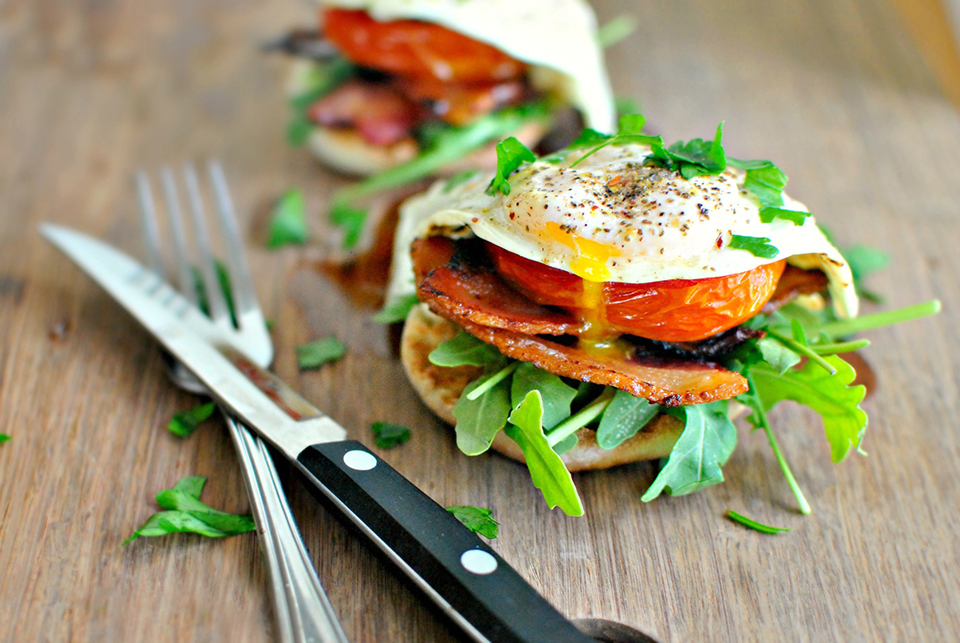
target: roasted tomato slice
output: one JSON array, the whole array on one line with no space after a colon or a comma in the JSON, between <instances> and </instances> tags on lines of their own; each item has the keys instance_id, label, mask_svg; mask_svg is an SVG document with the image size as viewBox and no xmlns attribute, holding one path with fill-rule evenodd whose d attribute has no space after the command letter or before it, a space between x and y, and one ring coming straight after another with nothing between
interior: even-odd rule
<instances>
[{"instance_id":1,"label":"roasted tomato slice","mask_svg":"<svg viewBox=\"0 0 960 643\"><path fill-rule=\"evenodd\" d=\"M525 73L525 65L493 47L435 24L409 20L377 22L364 11L328 9L323 14L324 34L345 56L357 64L408 77L431 77L447 82L470 84L495 82L518 78Z\"/></svg>"},{"instance_id":2,"label":"roasted tomato slice","mask_svg":"<svg viewBox=\"0 0 960 643\"><path fill-rule=\"evenodd\" d=\"M486 244L500 275L538 303L557 306L576 312L594 327L593 332L598 335L624 333L661 341L676 342L698 341L735 326L755 315L772 296L785 265L784 259L752 270L727 276L690 280L670 280L645 284L607 283L594 285L573 274L526 259L492 244Z\"/></svg>"}]
</instances>

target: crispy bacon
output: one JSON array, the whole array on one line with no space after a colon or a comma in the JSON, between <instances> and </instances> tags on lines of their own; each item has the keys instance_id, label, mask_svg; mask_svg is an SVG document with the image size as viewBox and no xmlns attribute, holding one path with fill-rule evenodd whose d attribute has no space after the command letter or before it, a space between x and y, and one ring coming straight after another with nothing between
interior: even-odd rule
<instances>
[{"instance_id":1,"label":"crispy bacon","mask_svg":"<svg viewBox=\"0 0 960 643\"><path fill-rule=\"evenodd\" d=\"M413 128L421 119L420 107L389 85L354 79L342 85L313 105L309 111L309 118L323 127L353 127L368 144L375 145L392 145L409 136Z\"/></svg>"},{"instance_id":2,"label":"crispy bacon","mask_svg":"<svg viewBox=\"0 0 960 643\"><path fill-rule=\"evenodd\" d=\"M564 311L538 304L516 291L483 262L483 244L436 237L415 242L412 253L421 298L436 313L456 323L469 333L496 347L504 354L565 377L616 387L653 402L670 406L703 403L730 398L747 390L748 386L744 377L713 363L689 360L650 358L635 355L619 358L564 344L562 338L544 338L539 335L567 336L578 328L578 320Z\"/></svg>"},{"instance_id":3,"label":"crispy bacon","mask_svg":"<svg viewBox=\"0 0 960 643\"><path fill-rule=\"evenodd\" d=\"M421 298L427 301L437 314L460 323L466 321L483 326L499 328L522 334L564 335L572 332L581 325L577 318L565 311L537 304L514 289L493 271L489 264L483 265L478 259L484 248L473 241L454 242L441 236L415 241L412 252Z\"/></svg>"}]
</instances>

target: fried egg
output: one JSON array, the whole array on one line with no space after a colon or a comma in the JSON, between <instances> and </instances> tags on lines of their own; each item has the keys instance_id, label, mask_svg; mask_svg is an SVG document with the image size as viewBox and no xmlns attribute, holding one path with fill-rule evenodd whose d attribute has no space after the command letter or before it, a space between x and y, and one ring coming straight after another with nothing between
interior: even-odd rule
<instances>
[{"instance_id":1,"label":"fried egg","mask_svg":"<svg viewBox=\"0 0 960 643\"><path fill-rule=\"evenodd\" d=\"M478 173L465 181L440 182L401 205L388 302L416 291L408 248L414 239L434 235L479 237L522 257L572 273L588 281L640 284L679 279L701 279L741 273L781 259L802 269L821 269L826 274L832 302L838 318L856 316L858 303L850 267L809 215L799 226L784 218L762 223L758 199L744 188L745 173L729 168L719 175L684 178L672 170L644 165L644 159L651 151L648 146L632 144L606 147L574 166L586 152L574 149L553 162L542 160L526 165L510 177L510 194L486 194L493 173ZM777 253L764 258L730 245L734 235L764 239ZM805 205L784 194L784 209L808 211Z\"/></svg>"},{"instance_id":2,"label":"fried egg","mask_svg":"<svg viewBox=\"0 0 960 643\"><path fill-rule=\"evenodd\" d=\"M408 19L434 23L494 47L531 66L530 78L534 87L557 95L580 110L587 126L602 132L612 132L615 128L615 111L613 98L597 35L596 18L588 3L581 0L320 0L322 6L366 11L373 18L380 21Z\"/></svg>"}]
</instances>

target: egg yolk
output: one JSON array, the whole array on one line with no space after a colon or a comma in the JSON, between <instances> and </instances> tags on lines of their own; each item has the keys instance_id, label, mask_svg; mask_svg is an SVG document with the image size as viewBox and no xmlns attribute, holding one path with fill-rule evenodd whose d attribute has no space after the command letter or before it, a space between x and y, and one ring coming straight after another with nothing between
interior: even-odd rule
<instances>
[{"instance_id":1,"label":"egg yolk","mask_svg":"<svg viewBox=\"0 0 960 643\"><path fill-rule=\"evenodd\" d=\"M432 78L450 83L477 84L519 78L525 73L525 65L493 47L438 25L414 20L376 21L364 11L328 9L323 12L324 34L346 58L357 64L411 78Z\"/></svg>"},{"instance_id":2,"label":"egg yolk","mask_svg":"<svg viewBox=\"0 0 960 643\"><path fill-rule=\"evenodd\" d=\"M588 341L602 344L604 340L621 333L667 342L699 341L740 324L756 314L772 296L785 266L784 259L748 271L726 276L698 279L671 280L642 284L599 282L592 278L600 273L574 269L578 275L527 259L488 243L487 247L497 270L502 277L540 304L557 306L579 314L584 321Z\"/></svg>"}]
</instances>

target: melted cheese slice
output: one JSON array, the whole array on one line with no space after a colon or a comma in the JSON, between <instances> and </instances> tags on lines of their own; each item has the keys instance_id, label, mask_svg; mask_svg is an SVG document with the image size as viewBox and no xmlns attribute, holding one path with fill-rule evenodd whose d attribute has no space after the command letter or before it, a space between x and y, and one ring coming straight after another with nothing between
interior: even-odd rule
<instances>
[{"instance_id":1,"label":"melted cheese slice","mask_svg":"<svg viewBox=\"0 0 960 643\"><path fill-rule=\"evenodd\" d=\"M743 272L781 259L804 269L819 268L827 275L833 304L838 317L855 317L859 308L850 267L809 215L800 226L779 218L764 224L759 217L760 206L755 196L743 188L745 173L729 170L719 175L685 179L675 172L642 165L650 149L640 145L608 146L572 168L585 151L569 151L559 163L535 162L510 177L510 195L485 193L493 173L481 173L461 184L439 183L401 205L388 300L415 291L408 247L415 238L437 234L456 237L474 235L521 256L577 275L592 282L648 283L676 279L701 279ZM771 258L758 257L746 250L729 247L734 235L765 238L778 252ZM784 195L784 209L808 211L803 204Z\"/></svg>"},{"instance_id":2,"label":"melted cheese slice","mask_svg":"<svg viewBox=\"0 0 960 643\"><path fill-rule=\"evenodd\" d=\"M434 23L494 47L531 66L531 80L536 88L557 94L581 111L587 126L602 132L613 132L615 128L615 108L601 49L597 41L597 22L589 3L579 0L321 0L320 5L348 9L365 10L375 19L381 21L408 19Z\"/></svg>"}]
</instances>

